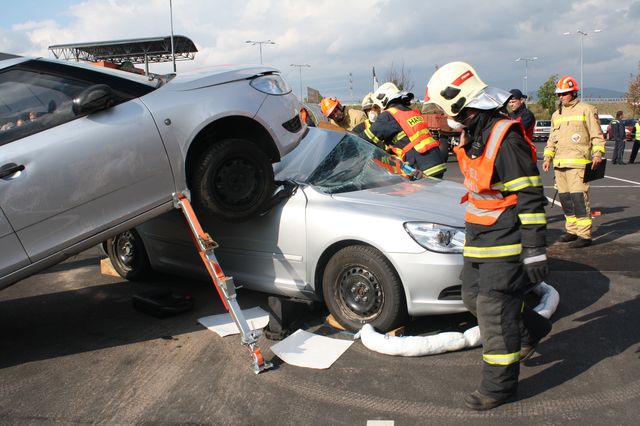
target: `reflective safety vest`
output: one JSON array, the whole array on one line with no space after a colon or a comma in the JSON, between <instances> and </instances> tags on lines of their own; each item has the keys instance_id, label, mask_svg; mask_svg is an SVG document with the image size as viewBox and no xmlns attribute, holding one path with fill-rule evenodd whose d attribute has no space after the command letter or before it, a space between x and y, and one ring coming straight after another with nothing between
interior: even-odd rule
<instances>
[{"instance_id":1,"label":"reflective safety vest","mask_svg":"<svg viewBox=\"0 0 640 426\"><path fill-rule=\"evenodd\" d=\"M508 207L517 203L517 194L510 194L505 197L500 190L505 188L501 182L491 184L497 154L508 130L514 125L523 126L520 122L513 120L499 120L494 124L482 155L472 159L468 157L463 147L454 148L460 167L465 179L464 184L468 191L466 195L462 198L461 203L468 202L464 220L469 223L489 226L495 224L499 217ZM533 162L537 161L535 146L526 136L525 139L531 148Z\"/></svg>"},{"instance_id":2,"label":"reflective safety vest","mask_svg":"<svg viewBox=\"0 0 640 426\"><path fill-rule=\"evenodd\" d=\"M640 141L640 122L637 122L635 125L635 139L636 141Z\"/></svg>"},{"instance_id":3,"label":"reflective safety vest","mask_svg":"<svg viewBox=\"0 0 640 426\"><path fill-rule=\"evenodd\" d=\"M393 153L404 161L406 153L413 149L422 154L434 148L439 147L439 141L433 138L422 115L416 110L405 111L395 108L390 108L386 110L391 114L401 127L402 131L397 134L392 140L392 144L388 147ZM395 146L396 143L405 137L409 139L409 143L402 147Z\"/></svg>"}]
</instances>

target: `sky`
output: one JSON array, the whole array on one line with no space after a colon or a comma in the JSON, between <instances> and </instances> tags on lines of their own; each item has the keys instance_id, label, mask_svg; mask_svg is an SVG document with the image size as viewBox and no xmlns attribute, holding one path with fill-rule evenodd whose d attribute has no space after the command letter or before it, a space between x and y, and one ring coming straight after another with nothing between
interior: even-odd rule
<instances>
[{"instance_id":1,"label":"sky","mask_svg":"<svg viewBox=\"0 0 640 426\"><path fill-rule=\"evenodd\" d=\"M336 96L345 101L359 100L372 89L372 67L382 84L391 67L406 69L417 98L422 98L426 85L436 66L457 60L470 63L486 83L506 90L517 88L523 90L526 71L528 92L533 92L553 74L580 77L580 46L583 41L583 83L586 88L594 87L626 92L632 74L637 76L640 58L640 0L523 1L519 0L468 1L392 0L316 0L309 2L295 0L172 0L174 34L190 37L199 49L194 61L177 62L178 73L220 64L260 64L259 46L247 44L247 40L276 42L262 47L263 64L279 68L296 94L300 93L300 84L316 88L325 96ZM170 0L40 0L5 0L0 20L0 52L31 56L54 57L47 47L60 44L166 36L171 34ZM171 64L152 64L149 71L157 73L172 72ZM537 60L516 62L517 57ZM290 64L309 64L301 69ZM587 36L577 35L578 30L586 32Z\"/></svg>"}]
</instances>

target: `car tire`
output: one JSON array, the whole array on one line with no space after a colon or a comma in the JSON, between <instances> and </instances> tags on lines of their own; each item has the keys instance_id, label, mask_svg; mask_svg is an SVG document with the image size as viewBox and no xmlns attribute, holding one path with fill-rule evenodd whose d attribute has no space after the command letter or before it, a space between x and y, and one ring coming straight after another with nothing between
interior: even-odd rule
<instances>
[{"instance_id":1,"label":"car tire","mask_svg":"<svg viewBox=\"0 0 640 426\"><path fill-rule=\"evenodd\" d=\"M106 241L106 251L114 269L120 276L128 280L142 280L149 277L152 273L147 252L140 236L135 230L132 229L121 233L111 238Z\"/></svg>"},{"instance_id":2,"label":"car tire","mask_svg":"<svg viewBox=\"0 0 640 426\"><path fill-rule=\"evenodd\" d=\"M378 330L385 332L396 328L403 324L407 317L406 300L400 279L390 262L377 250L369 246L355 245L346 247L335 253L326 266L323 276L323 293L326 306L338 323L350 330L359 330L364 323L369 323Z\"/></svg>"},{"instance_id":3,"label":"car tire","mask_svg":"<svg viewBox=\"0 0 640 426\"><path fill-rule=\"evenodd\" d=\"M203 152L198 161L191 180L191 191L196 206L200 206L218 218L228 222L241 222L257 215L263 208L272 195L275 189L273 168L270 160L264 152L251 140L233 138L220 141L211 145Z\"/></svg>"},{"instance_id":4,"label":"car tire","mask_svg":"<svg viewBox=\"0 0 640 426\"><path fill-rule=\"evenodd\" d=\"M439 147L442 157L443 162L445 163L448 161L449 153L449 143L447 138L440 138L439 141L440 144Z\"/></svg>"}]
</instances>

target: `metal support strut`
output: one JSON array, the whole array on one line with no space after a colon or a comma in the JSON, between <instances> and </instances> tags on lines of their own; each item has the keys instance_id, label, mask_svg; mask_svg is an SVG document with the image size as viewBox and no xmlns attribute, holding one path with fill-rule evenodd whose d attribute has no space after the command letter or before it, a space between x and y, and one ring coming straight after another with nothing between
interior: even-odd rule
<instances>
[{"instance_id":1,"label":"metal support strut","mask_svg":"<svg viewBox=\"0 0 640 426\"><path fill-rule=\"evenodd\" d=\"M270 362L265 361L261 351L257 344L257 340L261 333L257 330L251 330L242 312L236 299L236 288L232 277L225 276L213 251L218 245L202 228L187 197L181 193L175 193L174 198L174 206L181 210L189 226L195 244L202 260L225 307L241 333L241 343L249 349L252 357L252 368L256 374L273 366Z\"/></svg>"}]
</instances>

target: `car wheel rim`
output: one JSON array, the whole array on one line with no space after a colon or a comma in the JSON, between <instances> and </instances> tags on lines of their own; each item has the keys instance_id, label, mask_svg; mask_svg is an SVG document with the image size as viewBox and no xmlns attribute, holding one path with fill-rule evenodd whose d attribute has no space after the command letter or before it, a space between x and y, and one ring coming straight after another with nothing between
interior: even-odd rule
<instances>
[{"instance_id":1,"label":"car wheel rim","mask_svg":"<svg viewBox=\"0 0 640 426\"><path fill-rule=\"evenodd\" d=\"M115 239L114 246L117 260L123 269L130 270L133 268L134 259L136 255L135 250L135 236L129 231L127 231L118 235Z\"/></svg>"},{"instance_id":2,"label":"car wheel rim","mask_svg":"<svg viewBox=\"0 0 640 426\"><path fill-rule=\"evenodd\" d=\"M369 319L379 314L384 301L384 295L382 287L377 278L369 271L365 268L359 266L357 267L351 267L342 274L339 285L340 297L340 301L344 308L361 319Z\"/></svg>"},{"instance_id":3,"label":"car wheel rim","mask_svg":"<svg viewBox=\"0 0 640 426\"><path fill-rule=\"evenodd\" d=\"M229 205L243 205L255 198L258 188L258 181L256 168L249 162L244 159L233 159L224 163L218 170L214 178L215 192L220 200Z\"/></svg>"}]
</instances>

